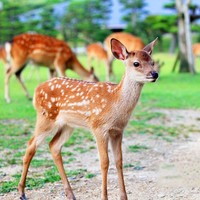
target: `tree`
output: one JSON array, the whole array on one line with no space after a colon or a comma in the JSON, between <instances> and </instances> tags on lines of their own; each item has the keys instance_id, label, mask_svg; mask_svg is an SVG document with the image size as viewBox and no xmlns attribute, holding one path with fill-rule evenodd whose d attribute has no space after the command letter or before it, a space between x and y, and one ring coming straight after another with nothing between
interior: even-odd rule
<instances>
[{"instance_id":1,"label":"tree","mask_svg":"<svg viewBox=\"0 0 200 200\"><path fill-rule=\"evenodd\" d=\"M47 34L55 36L55 30L56 20L58 20L54 15L53 10L52 10L54 5L64 1L65 0L41 0L36 2L29 0L20 2L11 0L1 0L0 21L0 43L3 43L9 40L14 36L25 32L30 31L46 33L45 30L47 30L51 29L51 31ZM44 13L48 13L49 14L44 14ZM40 14L41 12L41 16L40 18ZM43 21L48 21L46 22Z\"/></svg>"},{"instance_id":2,"label":"tree","mask_svg":"<svg viewBox=\"0 0 200 200\"><path fill-rule=\"evenodd\" d=\"M66 9L66 11L62 19L62 32L64 36L65 40L70 40L74 42L74 45L77 41L78 43L77 38L83 42L88 43L90 43L94 41L103 41L106 36L110 33L106 28L106 22L109 17L111 2L110 0L104 2L103 4L101 0L92 0L94 1L86 0L77 0L75 1L71 0L68 5Z\"/></svg>"},{"instance_id":3,"label":"tree","mask_svg":"<svg viewBox=\"0 0 200 200\"><path fill-rule=\"evenodd\" d=\"M16 3L11 3L13 4L7 3L3 1L3 8L0 12L0 42L2 43L6 41L11 39L14 34L18 34L21 27L22 30L21 24L19 22L19 11L21 11L17 9L17 7Z\"/></svg>"},{"instance_id":4,"label":"tree","mask_svg":"<svg viewBox=\"0 0 200 200\"><path fill-rule=\"evenodd\" d=\"M193 75L195 72L194 63L194 59L192 53L191 41L190 26L190 22L188 9L190 1L191 0L186 0L188 1L184 2L181 0L176 0L176 6L178 14L178 31L179 49L180 67L180 72L191 72Z\"/></svg>"},{"instance_id":5,"label":"tree","mask_svg":"<svg viewBox=\"0 0 200 200\"><path fill-rule=\"evenodd\" d=\"M40 13L39 15L40 17L39 25L38 30L39 33L44 34L55 37L57 36L58 32L56 29L56 21L57 17L54 11L54 10L53 6L48 6L50 7L44 7Z\"/></svg>"},{"instance_id":6,"label":"tree","mask_svg":"<svg viewBox=\"0 0 200 200\"><path fill-rule=\"evenodd\" d=\"M159 43L161 44L160 46L162 47L162 38L164 34L168 33L172 34L172 42L170 48L170 52L173 53L177 42L177 29L178 31L177 24L177 16L175 15L149 15L144 20L147 25L145 28L146 29L147 29L149 37L153 37L148 39L152 40L156 37L159 37Z\"/></svg>"},{"instance_id":7,"label":"tree","mask_svg":"<svg viewBox=\"0 0 200 200\"><path fill-rule=\"evenodd\" d=\"M144 0L120 0L120 4L121 3L123 7L123 11L125 10L124 14L121 19L127 23L126 31L143 38L147 38L148 33L147 33L145 29L147 24L143 21L145 15L146 16L148 12L144 9L147 5L146 1Z\"/></svg>"}]
</instances>

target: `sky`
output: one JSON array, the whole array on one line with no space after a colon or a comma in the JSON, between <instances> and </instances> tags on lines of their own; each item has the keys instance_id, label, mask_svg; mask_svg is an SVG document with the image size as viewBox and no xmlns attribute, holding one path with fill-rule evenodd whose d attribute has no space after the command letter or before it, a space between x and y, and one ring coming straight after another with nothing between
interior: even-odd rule
<instances>
[{"instance_id":1,"label":"sky","mask_svg":"<svg viewBox=\"0 0 200 200\"><path fill-rule=\"evenodd\" d=\"M171 2L171 0L146 0L146 1L148 4L147 8L151 14L170 14L170 9L163 8L163 5L167 3ZM192 0L190 1L194 4L196 4L200 6L200 1L198 0ZM183 0L185 1L187 0Z\"/></svg>"},{"instance_id":2,"label":"sky","mask_svg":"<svg viewBox=\"0 0 200 200\"><path fill-rule=\"evenodd\" d=\"M149 13L150 14L170 14L173 12L169 9L163 8L163 5L166 3L168 3L172 0L146 0L147 5L146 9ZM114 23L118 25L119 24L123 24L123 23L120 18L121 18L121 15L122 11L119 2L119 0L112 0L113 2L112 14L110 19L108 23L110 25L114 24ZM192 3L196 4L200 6L200 0L191 0L192 2Z\"/></svg>"}]
</instances>

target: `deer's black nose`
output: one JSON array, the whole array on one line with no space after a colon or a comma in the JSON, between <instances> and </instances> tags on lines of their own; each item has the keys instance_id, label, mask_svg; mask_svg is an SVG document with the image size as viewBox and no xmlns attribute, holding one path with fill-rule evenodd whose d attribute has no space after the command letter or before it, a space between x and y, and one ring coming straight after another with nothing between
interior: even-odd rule
<instances>
[{"instance_id":1,"label":"deer's black nose","mask_svg":"<svg viewBox=\"0 0 200 200\"><path fill-rule=\"evenodd\" d=\"M154 79L157 79L158 77L158 73L156 71L152 71L151 74Z\"/></svg>"}]
</instances>

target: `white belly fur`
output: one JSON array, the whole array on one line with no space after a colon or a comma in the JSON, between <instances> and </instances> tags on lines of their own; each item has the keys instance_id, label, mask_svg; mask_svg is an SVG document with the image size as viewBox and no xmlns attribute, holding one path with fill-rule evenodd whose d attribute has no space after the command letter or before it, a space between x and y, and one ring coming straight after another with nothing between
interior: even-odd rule
<instances>
[{"instance_id":1,"label":"white belly fur","mask_svg":"<svg viewBox=\"0 0 200 200\"><path fill-rule=\"evenodd\" d=\"M73 128L84 128L88 129L90 127L88 127L86 118L80 114L75 112L67 111L60 111L60 112L56 119L56 124L60 126L68 125L69 126Z\"/></svg>"}]
</instances>

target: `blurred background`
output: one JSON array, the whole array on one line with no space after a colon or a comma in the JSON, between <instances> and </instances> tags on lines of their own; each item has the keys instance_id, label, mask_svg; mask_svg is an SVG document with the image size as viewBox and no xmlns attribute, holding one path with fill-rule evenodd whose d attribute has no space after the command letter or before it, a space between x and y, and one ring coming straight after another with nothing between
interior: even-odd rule
<instances>
[{"instance_id":1,"label":"blurred background","mask_svg":"<svg viewBox=\"0 0 200 200\"><path fill-rule=\"evenodd\" d=\"M37 1L25 0L16 1L10 0L0 0L0 44L2 45L7 41L11 40L16 35L27 32L44 34L64 40L69 43L72 48L78 53L85 52L85 47L89 44L95 42L103 42L107 36L113 32L125 31L141 38L145 44L158 37L159 41L157 51L162 52L167 52L174 54L179 48L182 54L180 58L181 62L179 71L196 73L197 69L192 58L190 59L187 54L192 51L191 46L188 46L187 41L188 39L192 44L200 41L200 25L199 21L200 17L200 9L198 0L175 0L154 1L146 0L109 0L105 1L99 0L35 0ZM189 18L189 22L183 22L189 25L181 25L181 20L184 21L185 7L187 8L186 14ZM186 26L185 32L185 36L178 30L182 30L180 26ZM174 71L176 66L174 62ZM189 51L182 49L183 47ZM190 31L189 35L186 33ZM189 63L185 62L186 59Z\"/></svg>"},{"instance_id":2,"label":"blurred background","mask_svg":"<svg viewBox=\"0 0 200 200\"><path fill-rule=\"evenodd\" d=\"M177 2L183 2L180 0L166 0L162 1L136 0L129 1L125 0L109 0L105 1L99 0L38 0L34 1L28 0L22 0L18 1L10 0L0 0L0 43L2 46L5 42L11 40L16 35L27 32L34 32L44 34L65 40L69 43L72 48L83 47L91 43L98 41L103 42L104 40L110 33L118 31L124 31L129 32L141 38L145 44L157 37L159 37L158 47L159 51L174 53L177 49L178 45L178 22L181 11L177 7ZM194 0L192 1L184 1L188 9L188 14L190 18L190 30L192 34L191 38L193 43L200 41L200 26L199 21L200 15L199 0Z\"/></svg>"}]
</instances>

